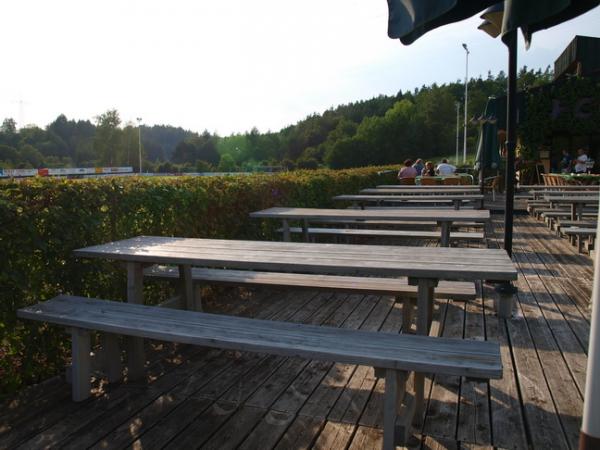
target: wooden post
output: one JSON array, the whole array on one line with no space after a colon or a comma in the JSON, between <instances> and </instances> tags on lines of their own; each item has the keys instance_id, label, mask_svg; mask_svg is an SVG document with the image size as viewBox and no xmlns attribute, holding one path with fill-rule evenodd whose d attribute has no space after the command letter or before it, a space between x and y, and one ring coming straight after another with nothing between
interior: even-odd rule
<instances>
[{"instance_id":1,"label":"wooden post","mask_svg":"<svg viewBox=\"0 0 600 450\"><path fill-rule=\"evenodd\" d=\"M291 240L290 230L289 223L287 219L283 219L282 221L283 235L283 240L286 242L290 242Z\"/></svg>"},{"instance_id":2,"label":"wooden post","mask_svg":"<svg viewBox=\"0 0 600 450\"><path fill-rule=\"evenodd\" d=\"M402 313L403 317L402 322L402 333L411 333L411 323L413 308L413 303L414 299L406 295L401 298L402 302Z\"/></svg>"},{"instance_id":3,"label":"wooden post","mask_svg":"<svg viewBox=\"0 0 600 450\"><path fill-rule=\"evenodd\" d=\"M449 247L450 245L450 234L451 222L445 221L441 222L439 222L439 223L441 230L441 235L440 246L443 247Z\"/></svg>"},{"instance_id":4,"label":"wooden post","mask_svg":"<svg viewBox=\"0 0 600 450\"><path fill-rule=\"evenodd\" d=\"M119 381L122 376L122 371L119 344L117 335L110 333L102 333L101 337L102 341L102 346L103 364L109 384Z\"/></svg>"},{"instance_id":5,"label":"wooden post","mask_svg":"<svg viewBox=\"0 0 600 450\"><path fill-rule=\"evenodd\" d=\"M434 297L434 288L438 285L438 280L422 278L416 279L409 277L408 281L409 285L418 285L417 300L417 334L422 335L428 335L431 322L430 312L432 312ZM422 419L424 408L424 374L415 372L414 377L415 405L415 419L419 424Z\"/></svg>"},{"instance_id":6,"label":"wooden post","mask_svg":"<svg viewBox=\"0 0 600 450\"><path fill-rule=\"evenodd\" d=\"M135 337L127 337L128 377L129 381L139 379L144 376L144 369L145 359L143 338ZM127 262L127 301L130 303L143 304L143 268L141 263L133 262Z\"/></svg>"},{"instance_id":7,"label":"wooden post","mask_svg":"<svg viewBox=\"0 0 600 450\"><path fill-rule=\"evenodd\" d=\"M180 287L183 303L186 309L191 311L195 310L195 302L193 284L191 269L191 266L186 264L186 265L178 265Z\"/></svg>"},{"instance_id":8,"label":"wooden post","mask_svg":"<svg viewBox=\"0 0 600 450\"><path fill-rule=\"evenodd\" d=\"M71 328L72 348L72 400L78 402L87 399L90 395L91 384L90 380L91 372L91 358L90 353L91 347L89 330L77 328Z\"/></svg>"},{"instance_id":9,"label":"wooden post","mask_svg":"<svg viewBox=\"0 0 600 450\"><path fill-rule=\"evenodd\" d=\"M385 374L384 416L384 433L383 450L395 450L396 446L396 423L401 406L405 395L406 377L406 373L393 369L386 369Z\"/></svg>"},{"instance_id":10,"label":"wooden post","mask_svg":"<svg viewBox=\"0 0 600 450\"><path fill-rule=\"evenodd\" d=\"M304 242L309 242L309 237L308 228L309 226L308 219L303 219L302 224L302 231Z\"/></svg>"}]
</instances>

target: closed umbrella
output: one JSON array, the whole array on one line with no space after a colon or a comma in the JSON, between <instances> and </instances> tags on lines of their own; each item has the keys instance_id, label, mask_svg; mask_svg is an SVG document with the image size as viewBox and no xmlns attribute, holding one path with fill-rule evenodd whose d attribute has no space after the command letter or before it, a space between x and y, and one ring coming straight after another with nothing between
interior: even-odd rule
<instances>
[{"instance_id":1,"label":"closed umbrella","mask_svg":"<svg viewBox=\"0 0 600 450\"><path fill-rule=\"evenodd\" d=\"M499 144L498 140L497 113L497 101L495 97L490 97L487 102L484 114L477 121L479 124L479 135L477 145L476 163L474 168L479 171L479 178L481 189L483 195L485 174L486 169L498 170L500 163Z\"/></svg>"}]
</instances>

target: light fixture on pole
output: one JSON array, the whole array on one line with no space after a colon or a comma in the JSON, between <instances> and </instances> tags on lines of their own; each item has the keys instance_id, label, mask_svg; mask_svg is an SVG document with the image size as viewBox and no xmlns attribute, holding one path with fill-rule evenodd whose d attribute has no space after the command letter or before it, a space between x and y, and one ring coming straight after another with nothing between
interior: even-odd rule
<instances>
[{"instance_id":1,"label":"light fixture on pole","mask_svg":"<svg viewBox=\"0 0 600 450\"><path fill-rule=\"evenodd\" d=\"M464 110L464 137L463 158L463 163L466 163L467 153L467 133L468 99L468 63L469 51L466 43L461 44L466 52L466 62L465 83L465 87Z\"/></svg>"},{"instance_id":2,"label":"light fixture on pole","mask_svg":"<svg viewBox=\"0 0 600 450\"><path fill-rule=\"evenodd\" d=\"M142 171L142 157L141 136L141 124L142 118L138 117L137 119L138 123L138 143L139 163L139 172L141 175Z\"/></svg>"},{"instance_id":3,"label":"light fixture on pole","mask_svg":"<svg viewBox=\"0 0 600 450\"><path fill-rule=\"evenodd\" d=\"M455 104L456 108L456 156L455 163L457 166L459 161L460 131L460 102L456 102Z\"/></svg>"}]
</instances>

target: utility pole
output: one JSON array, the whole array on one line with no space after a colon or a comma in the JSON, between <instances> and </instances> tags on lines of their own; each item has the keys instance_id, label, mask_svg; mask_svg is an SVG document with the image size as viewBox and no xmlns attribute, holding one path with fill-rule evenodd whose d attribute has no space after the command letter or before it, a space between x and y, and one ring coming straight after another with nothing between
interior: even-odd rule
<instances>
[{"instance_id":1,"label":"utility pole","mask_svg":"<svg viewBox=\"0 0 600 450\"><path fill-rule=\"evenodd\" d=\"M465 91L464 106L464 136L463 159L463 163L466 163L467 153L467 123L468 117L467 119L468 113L468 58L470 53L468 49L467 44L463 43L462 45L466 53Z\"/></svg>"},{"instance_id":2,"label":"utility pole","mask_svg":"<svg viewBox=\"0 0 600 450\"><path fill-rule=\"evenodd\" d=\"M456 156L455 163L457 166L459 162L460 132L460 102L456 102L455 104L456 108Z\"/></svg>"},{"instance_id":3,"label":"utility pole","mask_svg":"<svg viewBox=\"0 0 600 450\"><path fill-rule=\"evenodd\" d=\"M139 161L139 172L141 175L142 171L142 156L141 135L141 124L142 118L138 117L137 119L138 123L138 141Z\"/></svg>"}]
</instances>

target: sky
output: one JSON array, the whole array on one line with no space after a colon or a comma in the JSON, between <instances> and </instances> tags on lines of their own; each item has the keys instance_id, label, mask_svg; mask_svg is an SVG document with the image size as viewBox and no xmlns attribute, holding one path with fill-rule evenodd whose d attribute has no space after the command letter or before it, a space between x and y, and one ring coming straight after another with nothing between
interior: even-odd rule
<instances>
[{"instance_id":1,"label":"sky","mask_svg":"<svg viewBox=\"0 0 600 450\"><path fill-rule=\"evenodd\" d=\"M476 28L482 20L476 17L434 30L407 47L387 37L387 2L383 0L252 0L161 0L23 0L3 2L0 32L4 61L0 85L0 119L14 117L19 127L30 124L44 127L62 113L70 119L90 119L110 109L117 109L124 123L141 118L144 125L167 124L195 131L209 130L223 135L250 130L254 125L261 131L276 131L311 114L345 103L410 90L426 84L451 82L465 78L465 53L462 42L469 46L469 77L475 77L506 70L507 56L505 45ZM519 67L544 68L555 60L576 34L600 37L600 7L565 24L535 34L531 48L526 52L520 39Z\"/></svg>"}]
</instances>

